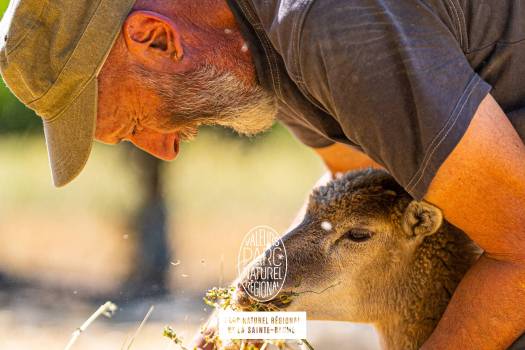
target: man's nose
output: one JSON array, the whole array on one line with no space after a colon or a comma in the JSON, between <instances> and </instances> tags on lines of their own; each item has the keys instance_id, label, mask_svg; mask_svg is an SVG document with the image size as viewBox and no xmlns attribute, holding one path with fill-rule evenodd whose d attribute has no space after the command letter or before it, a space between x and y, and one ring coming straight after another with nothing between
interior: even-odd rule
<instances>
[{"instance_id":1,"label":"man's nose","mask_svg":"<svg viewBox=\"0 0 525 350\"><path fill-rule=\"evenodd\" d=\"M125 139L132 142L135 146L148 153L162 160L170 161L175 159L179 151L179 138L177 133L161 133L144 128Z\"/></svg>"}]
</instances>

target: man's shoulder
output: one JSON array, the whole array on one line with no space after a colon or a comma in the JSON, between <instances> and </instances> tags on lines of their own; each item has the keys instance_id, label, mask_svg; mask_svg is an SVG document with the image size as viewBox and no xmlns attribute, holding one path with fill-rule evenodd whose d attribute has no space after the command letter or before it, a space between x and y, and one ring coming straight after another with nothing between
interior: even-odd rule
<instances>
[{"instance_id":1,"label":"man's shoulder","mask_svg":"<svg viewBox=\"0 0 525 350\"><path fill-rule=\"evenodd\" d=\"M282 58L286 65L287 70L293 75L295 68L293 63L297 60L297 51L304 20L310 8L316 1L312 0L239 0L240 2L244 1L248 2L253 6L253 10L262 28L266 34L273 47Z\"/></svg>"},{"instance_id":2,"label":"man's shoulder","mask_svg":"<svg viewBox=\"0 0 525 350\"><path fill-rule=\"evenodd\" d=\"M284 61L287 69L292 77L300 78L299 59L304 54L300 49L305 48L309 51L319 46L319 38L323 40L325 46L331 42L344 41L352 41L352 34L359 36L365 32L373 34L375 26L384 26L386 17L390 17L386 21L392 24L398 21L408 22L424 13L431 17L439 18L452 31L456 31L459 19L451 13L450 3L456 3L456 0L320 0L237 0L241 2L249 3L260 25L267 35L273 47L277 51ZM319 35L303 36L305 30Z\"/></svg>"}]
</instances>

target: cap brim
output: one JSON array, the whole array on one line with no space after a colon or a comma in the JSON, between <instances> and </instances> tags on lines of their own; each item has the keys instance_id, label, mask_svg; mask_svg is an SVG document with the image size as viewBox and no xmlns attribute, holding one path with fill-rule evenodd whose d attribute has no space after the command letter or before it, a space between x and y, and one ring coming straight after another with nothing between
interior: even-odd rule
<instances>
[{"instance_id":1,"label":"cap brim","mask_svg":"<svg viewBox=\"0 0 525 350\"><path fill-rule=\"evenodd\" d=\"M81 94L58 116L50 121L44 121L44 129L46 140L50 164L52 172L54 185L57 187L61 187L71 182L78 176L85 166L91 152L94 137L97 113L98 84L95 77L85 88Z\"/></svg>"}]
</instances>

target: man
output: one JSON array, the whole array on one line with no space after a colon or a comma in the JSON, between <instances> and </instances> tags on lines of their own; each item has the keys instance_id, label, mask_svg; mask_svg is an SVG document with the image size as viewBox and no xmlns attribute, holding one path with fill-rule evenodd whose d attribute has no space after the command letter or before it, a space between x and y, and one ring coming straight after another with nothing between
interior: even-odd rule
<instances>
[{"instance_id":1,"label":"man","mask_svg":"<svg viewBox=\"0 0 525 350\"><path fill-rule=\"evenodd\" d=\"M88 158L93 137L109 144L125 140L162 159L175 159L180 140L192 138L200 124L223 124L249 136L268 128L276 117L290 127L301 141L317 150L332 173L378 164L386 168L416 199L424 199L441 208L448 220L469 234L486 251L460 285L438 327L423 349L502 349L509 346L525 329L525 144L525 65L525 8L520 0L461 1L457 0L264 0L137 0L17 0L2 23L7 36L0 56L3 78L17 96L42 116L55 185L64 186L80 172Z\"/></svg>"}]
</instances>

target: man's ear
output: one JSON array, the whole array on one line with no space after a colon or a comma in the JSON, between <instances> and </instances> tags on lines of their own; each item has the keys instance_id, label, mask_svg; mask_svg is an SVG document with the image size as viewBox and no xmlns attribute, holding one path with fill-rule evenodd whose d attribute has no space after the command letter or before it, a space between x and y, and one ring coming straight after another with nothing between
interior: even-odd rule
<instances>
[{"instance_id":1,"label":"man's ear","mask_svg":"<svg viewBox=\"0 0 525 350\"><path fill-rule=\"evenodd\" d=\"M182 59L183 52L180 35L173 21L167 17L154 12L146 11L135 11L129 15L123 26L123 34L128 49L135 59L147 67L157 70L166 70L176 62Z\"/></svg>"},{"instance_id":2,"label":"man's ear","mask_svg":"<svg viewBox=\"0 0 525 350\"><path fill-rule=\"evenodd\" d=\"M443 223L443 215L440 209L426 202L413 200L407 207L403 215L403 221L402 223L404 231L410 236L415 238L419 237L423 238L436 233Z\"/></svg>"}]
</instances>

